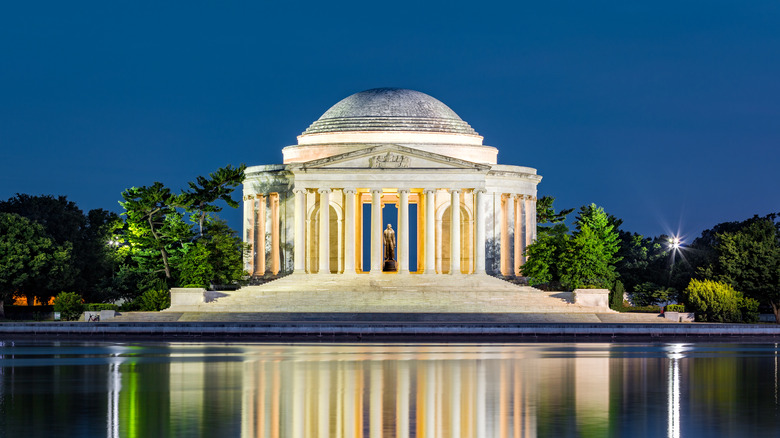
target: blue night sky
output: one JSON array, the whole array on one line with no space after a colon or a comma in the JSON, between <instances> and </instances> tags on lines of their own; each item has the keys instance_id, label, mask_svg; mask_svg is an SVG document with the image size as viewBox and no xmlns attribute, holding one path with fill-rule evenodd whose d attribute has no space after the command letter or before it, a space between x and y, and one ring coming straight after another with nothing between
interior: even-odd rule
<instances>
[{"instance_id":1,"label":"blue night sky","mask_svg":"<svg viewBox=\"0 0 780 438\"><path fill-rule=\"evenodd\" d=\"M530 2L203 2L134 1L62 2L31 0L0 5L0 200L19 193L66 195L83 209L104 208L120 212L117 202L123 189L162 181L175 189L226 164L281 164L281 147L296 143L296 136L337 101L353 93L375 87L406 87L427 93L444 102L485 137L485 144L499 148L499 163L535 167L544 178L538 193L555 196L559 209L594 202L625 221L622 228L650 236L679 231L691 238L717 223L780 211L780 195L777 168L780 163L780 1ZM239 210L223 213L235 229L240 225Z\"/></svg>"}]
</instances>

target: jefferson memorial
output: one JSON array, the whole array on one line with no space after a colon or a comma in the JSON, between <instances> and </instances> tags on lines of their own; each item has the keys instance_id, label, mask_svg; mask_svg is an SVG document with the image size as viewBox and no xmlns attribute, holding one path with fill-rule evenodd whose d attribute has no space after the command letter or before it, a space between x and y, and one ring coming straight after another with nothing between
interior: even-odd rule
<instances>
[{"instance_id":1,"label":"jefferson memorial","mask_svg":"<svg viewBox=\"0 0 780 438\"><path fill-rule=\"evenodd\" d=\"M536 188L541 179L534 168L497 163L498 148L483 144L483 137L444 103L424 93L407 89L379 88L356 93L336 103L297 137L297 144L282 148L283 164L247 167L243 190L243 238L251 247L251 255L245 259L246 268L254 277L273 277L292 273L314 278L365 274L379 278L387 275L426 278L430 276L519 276L526 246L536 238Z\"/></svg>"}]
</instances>

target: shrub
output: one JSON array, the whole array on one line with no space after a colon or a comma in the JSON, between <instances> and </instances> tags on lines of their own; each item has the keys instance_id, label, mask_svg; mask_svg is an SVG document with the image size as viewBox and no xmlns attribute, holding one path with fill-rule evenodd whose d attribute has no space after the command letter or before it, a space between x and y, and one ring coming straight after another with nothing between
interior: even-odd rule
<instances>
[{"instance_id":1,"label":"shrub","mask_svg":"<svg viewBox=\"0 0 780 438\"><path fill-rule=\"evenodd\" d=\"M85 305L85 310L90 311L94 311L111 310L118 311L120 307L114 304L106 303L90 303Z\"/></svg>"},{"instance_id":2,"label":"shrub","mask_svg":"<svg viewBox=\"0 0 780 438\"><path fill-rule=\"evenodd\" d=\"M139 297L140 305L140 310L147 311L159 311L170 307L171 301L170 293L166 283L162 280L157 283L156 287L146 291Z\"/></svg>"},{"instance_id":3,"label":"shrub","mask_svg":"<svg viewBox=\"0 0 780 438\"><path fill-rule=\"evenodd\" d=\"M623 306L623 302L625 290L624 286L622 282L618 280L615 283L610 293L610 308L614 310L620 310Z\"/></svg>"},{"instance_id":4,"label":"shrub","mask_svg":"<svg viewBox=\"0 0 780 438\"><path fill-rule=\"evenodd\" d=\"M665 311L668 312L685 312L685 306L681 304L670 304L666 306Z\"/></svg>"},{"instance_id":5,"label":"shrub","mask_svg":"<svg viewBox=\"0 0 780 438\"><path fill-rule=\"evenodd\" d=\"M59 312L62 320L68 320L70 321L77 320L84 311L84 304L81 296L75 292L61 292L56 296L54 306L54 312Z\"/></svg>"},{"instance_id":6,"label":"shrub","mask_svg":"<svg viewBox=\"0 0 780 438\"><path fill-rule=\"evenodd\" d=\"M759 320L759 301L752 298L744 297L740 303L740 308L742 315L742 321L746 323L757 323Z\"/></svg>"},{"instance_id":7,"label":"shrub","mask_svg":"<svg viewBox=\"0 0 780 438\"><path fill-rule=\"evenodd\" d=\"M729 284L707 280L700 281L693 279L685 290L686 300L692 311L696 313L696 321L713 322L755 322L758 318L758 302L753 299L744 297L741 292L734 290Z\"/></svg>"}]
</instances>

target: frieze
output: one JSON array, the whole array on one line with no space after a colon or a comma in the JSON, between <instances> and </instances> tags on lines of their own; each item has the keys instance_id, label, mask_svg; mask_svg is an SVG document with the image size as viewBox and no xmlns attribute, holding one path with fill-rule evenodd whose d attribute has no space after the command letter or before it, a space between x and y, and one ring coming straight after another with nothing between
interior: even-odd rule
<instances>
[{"instance_id":1,"label":"frieze","mask_svg":"<svg viewBox=\"0 0 780 438\"><path fill-rule=\"evenodd\" d=\"M385 155L379 155L369 158L369 168L408 168L410 165L410 161L409 157L391 152L387 152Z\"/></svg>"}]
</instances>

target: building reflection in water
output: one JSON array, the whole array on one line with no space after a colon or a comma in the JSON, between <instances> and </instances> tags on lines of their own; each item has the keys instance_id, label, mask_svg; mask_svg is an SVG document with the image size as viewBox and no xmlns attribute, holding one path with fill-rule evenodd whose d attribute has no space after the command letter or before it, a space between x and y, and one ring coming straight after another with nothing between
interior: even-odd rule
<instances>
[{"instance_id":1,"label":"building reflection in water","mask_svg":"<svg viewBox=\"0 0 780 438\"><path fill-rule=\"evenodd\" d=\"M575 384L577 422L587 431L606 430L609 411L609 356L603 349L599 357L572 357L565 361L543 361L539 354L543 349L515 349L504 347L468 346L361 346L306 347L298 351L292 346L280 355L247 360L244 364L244 380L242 436L295 437L361 437L399 436L434 437L450 436L503 437L535 436L537 432L536 413L540 390L568 396L560 387L570 382ZM555 405L555 395L549 401Z\"/></svg>"},{"instance_id":2,"label":"building reflection in water","mask_svg":"<svg viewBox=\"0 0 780 438\"><path fill-rule=\"evenodd\" d=\"M444 344L428 345L251 345L167 344L155 346L56 347L34 359L29 351L6 346L0 354L0 435L21 437L28 423L14 420L43 412L47 417L29 420L43 425L48 417L54 425L76 418L75 435L120 437L178 436L309 437L411 437L656 436L735 436L746 430L775 431L778 412L778 345L655 344L577 344L469 345Z\"/></svg>"}]
</instances>

